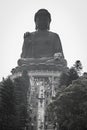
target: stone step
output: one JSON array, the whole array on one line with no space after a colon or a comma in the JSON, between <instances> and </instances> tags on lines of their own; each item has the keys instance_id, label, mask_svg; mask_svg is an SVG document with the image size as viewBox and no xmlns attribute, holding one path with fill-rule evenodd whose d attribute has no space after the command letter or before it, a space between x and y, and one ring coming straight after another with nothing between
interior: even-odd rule
<instances>
[{"instance_id":1,"label":"stone step","mask_svg":"<svg viewBox=\"0 0 87 130\"><path fill-rule=\"evenodd\" d=\"M53 126L51 125L50 124L47 128L47 130L53 130Z\"/></svg>"},{"instance_id":2,"label":"stone step","mask_svg":"<svg viewBox=\"0 0 87 130\"><path fill-rule=\"evenodd\" d=\"M53 130L53 128L48 128L45 130Z\"/></svg>"}]
</instances>

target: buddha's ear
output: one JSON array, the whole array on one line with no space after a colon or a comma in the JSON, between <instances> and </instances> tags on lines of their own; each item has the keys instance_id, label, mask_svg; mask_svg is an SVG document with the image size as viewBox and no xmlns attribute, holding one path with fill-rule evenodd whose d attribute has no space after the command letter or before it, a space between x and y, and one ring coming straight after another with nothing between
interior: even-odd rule
<instances>
[{"instance_id":1,"label":"buddha's ear","mask_svg":"<svg viewBox=\"0 0 87 130\"><path fill-rule=\"evenodd\" d=\"M29 37L31 33L30 32L26 32L25 34L24 32L24 38L25 38Z\"/></svg>"}]
</instances>

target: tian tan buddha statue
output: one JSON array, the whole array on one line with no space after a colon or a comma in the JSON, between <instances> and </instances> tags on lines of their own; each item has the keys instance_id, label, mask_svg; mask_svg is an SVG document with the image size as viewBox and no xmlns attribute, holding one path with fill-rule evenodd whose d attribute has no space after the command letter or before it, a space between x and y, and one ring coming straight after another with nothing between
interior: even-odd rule
<instances>
[{"instance_id":1,"label":"tian tan buddha statue","mask_svg":"<svg viewBox=\"0 0 87 130\"><path fill-rule=\"evenodd\" d=\"M44 9L41 9L37 12L36 13L34 18L36 29L36 31L29 33L31 32L26 32L24 35L24 41L22 49L21 58L20 60L19 58L18 65L20 66L24 64L28 64L35 61L36 62L45 62L47 63L54 62L55 59L59 59L57 58L60 57L60 59L64 59L64 56L61 43L59 36L56 33L49 31L50 27L51 17L50 12L49 14L48 10Z\"/></svg>"}]
</instances>

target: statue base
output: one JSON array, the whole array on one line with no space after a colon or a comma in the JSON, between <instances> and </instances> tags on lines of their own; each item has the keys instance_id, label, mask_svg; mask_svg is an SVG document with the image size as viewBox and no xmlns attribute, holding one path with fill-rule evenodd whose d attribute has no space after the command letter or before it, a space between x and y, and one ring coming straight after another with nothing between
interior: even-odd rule
<instances>
[{"instance_id":1,"label":"statue base","mask_svg":"<svg viewBox=\"0 0 87 130\"><path fill-rule=\"evenodd\" d=\"M44 57L42 58L22 58L18 60L18 66L15 68L11 70L12 74L24 71L24 70L29 71L38 71L36 70L41 71L67 71L67 69L68 69L66 60L63 58L59 59L55 59L52 57Z\"/></svg>"}]
</instances>

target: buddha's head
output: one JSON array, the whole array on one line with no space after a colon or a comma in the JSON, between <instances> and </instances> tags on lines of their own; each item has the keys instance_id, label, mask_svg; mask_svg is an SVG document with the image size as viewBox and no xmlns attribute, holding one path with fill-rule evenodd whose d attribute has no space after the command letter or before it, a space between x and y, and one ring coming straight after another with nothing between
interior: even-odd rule
<instances>
[{"instance_id":1,"label":"buddha's head","mask_svg":"<svg viewBox=\"0 0 87 130\"><path fill-rule=\"evenodd\" d=\"M35 15L34 19L36 26L36 30L49 30L50 28L51 16L49 12L47 12L49 11L45 9L41 9L37 11Z\"/></svg>"}]
</instances>

